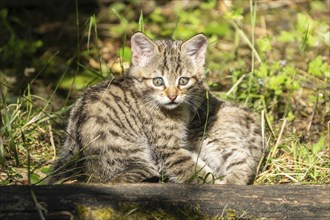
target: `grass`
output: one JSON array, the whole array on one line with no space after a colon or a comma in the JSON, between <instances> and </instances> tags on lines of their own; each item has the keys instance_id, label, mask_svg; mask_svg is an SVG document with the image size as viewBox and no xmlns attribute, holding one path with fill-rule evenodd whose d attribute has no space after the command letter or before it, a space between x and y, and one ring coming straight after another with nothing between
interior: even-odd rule
<instances>
[{"instance_id":1,"label":"grass","mask_svg":"<svg viewBox=\"0 0 330 220\"><path fill-rule=\"evenodd\" d=\"M5 185L11 183L9 181L16 181L15 177L19 177L17 179L23 178L25 181L30 178L34 182L38 181L41 176L48 173L49 164L53 161L56 154L56 149L54 135L52 124L54 119L60 114L62 114L63 110L56 112L48 113L37 107L33 106L33 102L47 102L41 98L28 94L16 100L18 101L12 104L7 104L6 100L2 100L4 115L3 125L1 129L1 133L3 137L3 143L5 148L0 158L8 159L2 163L7 169L1 171L2 177L8 177L1 182ZM32 170L28 170L29 162ZM27 174L31 171L30 175Z\"/></svg>"},{"instance_id":2,"label":"grass","mask_svg":"<svg viewBox=\"0 0 330 220\"><path fill-rule=\"evenodd\" d=\"M207 61L208 83L212 91L221 98L247 106L260 113L263 123L265 153L255 183L260 185L265 184L297 183L304 184L323 184L330 183L330 147L329 143L330 97L329 91L330 69L329 63L330 33L327 23L328 15L326 1L292 2L290 7L279 5L279 1L246 1L241 4L235 2L227 9L219 12L215 1L211 0L195 6L188 6L178 2L168 3L169 10L164 6L158 5L150 12L132 9L138 4L125 5L119 2L100 9L98 14L85 16L86 23L82 29L84 13L77 8L70 12L76 14L72 22L74 44L68 44L64 41L63 47L69 47L70 54L63 54L61 47L54 51L47 47L48 42L35 36L28 39L18 33L24 28L24 18L5 9L0 10L1 21L5 28L1 32L9 43L0 46L0 51L5 55L0 58L0 74L1 99L0 168L0 185L39 183L49 172L49 166L57 154L57 149L62 146L65 133L65 125L72 102L81 89L115 75L120 75L127 66L130 58L126 37L139 30L154 38L171 36L176 39L184 39L202 31L209 37L209 45ZM25 72L24 78L16 73ZM27 69L23 60L28 61ZM24 85L19 89L16 84ZM80 31L85 28L86 32Z\"/></svg>"}]
</instances>

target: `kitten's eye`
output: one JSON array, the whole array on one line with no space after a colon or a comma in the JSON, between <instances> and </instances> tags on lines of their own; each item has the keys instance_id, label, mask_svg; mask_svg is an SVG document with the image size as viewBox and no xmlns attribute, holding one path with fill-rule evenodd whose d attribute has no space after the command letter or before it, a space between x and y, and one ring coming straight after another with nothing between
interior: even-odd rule
<instances>
[{"instance_id":1,"label":"kitten's eye","mask_svg":"<svg viewBox=\"0 0 330 220\"><path fill-rule=\"evenodd\" d=\"M163 78L159 77L155 77L157 78L153 78L153 84L158 87L163 85L164 83L164 82Z\"/></svg>"},{"instance_id":2,"label":"kitten's eye","mask_svg":"<svg viewBox=\"0 0 330 220\"><path fill-rule=\"evenodd\" d=\"M178 82L179 85L183 86L187 84L189 80L189 78L187 77L181 77Z\"/></svg>"}]
</instances>

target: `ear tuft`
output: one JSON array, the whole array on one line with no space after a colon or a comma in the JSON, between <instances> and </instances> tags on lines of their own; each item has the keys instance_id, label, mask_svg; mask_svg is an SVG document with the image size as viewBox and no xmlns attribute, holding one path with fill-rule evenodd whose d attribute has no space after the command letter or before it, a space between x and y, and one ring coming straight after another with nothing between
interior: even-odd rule
<instances>
[{"instance_id":1,"label":"ear tuft","mask_svg":"<svg viewBox=\"0 0 330 220\"><path fill-rule=\"evenodd\" d=\"M157 52L157 46L152 40L142 33L140 32L136 32L131 38L132 61L133 66L143 66L147 64L150 60Z\"/></svg>"},{"instance_id":2,"label":"ear tuft","mask_svg":"<svg viewBox=\"0 0 330 220\"><path fill-rule=\"evenodd\" d=\"M182 51L189 57L194 61L196 62L198 66L204 66L205 62L205 57L207 45L207 39L203 34L199 34L194 36L182 44Z\"/></svg>"}]
</instances>

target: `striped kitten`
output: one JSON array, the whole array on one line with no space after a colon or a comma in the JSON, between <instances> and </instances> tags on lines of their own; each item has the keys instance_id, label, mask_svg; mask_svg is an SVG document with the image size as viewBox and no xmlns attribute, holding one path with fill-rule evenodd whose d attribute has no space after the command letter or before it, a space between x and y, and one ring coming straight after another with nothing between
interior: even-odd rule
<instances>
[{"instance_id":1,"label":"striped kitten","mask_svg":"<svg viewBox=\"0 0 330 220\"><path fill-rule=\"evenodd\" d=\"M71 113L68 126L68 136L61 154L54 166L54 171L50 183L72 177L84 182L107 183L131 183L158 180L163 177L172 182L181 183L185 182L200 183L207 182L235 184L247 184L253 181L262 151L261 144L260 130L253 114L243 109L223 102L208 93L208 88L204 85L205 73L204 65L207 42L206 37L201 34L197 35L186 41L159 40L153 41L141 33L136 33L131 37L132 59L132 66L123 78L105 82L86 89L82 97L78 99Z\"/></svg>"}]
</instances>

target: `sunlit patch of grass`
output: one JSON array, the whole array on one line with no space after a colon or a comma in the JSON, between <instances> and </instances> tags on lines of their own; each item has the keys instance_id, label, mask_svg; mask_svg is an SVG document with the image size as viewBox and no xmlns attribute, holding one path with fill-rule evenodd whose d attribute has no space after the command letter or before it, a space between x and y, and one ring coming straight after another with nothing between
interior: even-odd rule
<instances>
[{"instance_id":1,"label":"sunlit patch of grass","mask_svg":"<svg viewBox=\"0 0 330 220\"><path fill-rule=\"evenodd\" d=\"M266 184L281 184L288 183L311 184L330 184L330 150L328 146L328 142L325 132L320 136L318 140L314 142L310 141L301 141L302 136L297 136L297 133L291 133L287 127L286 129L286 120L284 120L279 131L275 133L276 138L269 133L269 137L265 149L266 149L265 156L263 159L261 168L257 176L255 183L259 185Z\"/></svg>"},{"instance_id":2,"label":"sunlit patch of grass","mask_svg":"<svg viewBox=\"0 0 330 220\"><path fill-rule=\"evenodd\" d=\"M3 141L3 155L0 156L6 159L1 161L1 166L0 171L1 175L0 180L0 185L13 184L26 184L29 177L32 183L38 182L42 177L48 173L50 163L53 161L56 154L56 146L60 140L56 139L59 131L55 131L52 125L54 121L53 120L61 114L69 109L65 108L57 112L48 113L40 107L36 106L34 102L43 103L47 106L48 101L40 97L30 94L30 92L26 92L26 94L16 99L16 102L12 103L7 103L6 99L1 99L0 105L2 106L1 111L2 121L1 134ZM30 164L30 170L28 173L28 164Z\"/></svg>"},{"instance_id":3,"label":"sunlit patch of grass","mask_svg":"<svg viewBox=\"0 0 330 220\"><path fill-rule=\"evenodd\" d=\"M289 183L312 184L330 184L330 161L327 152L327 146L323 135L318 142L313 144L305 144L299 143L299 140L290 138L280 145L275 152L275 156L266 161L263 168L256 179L256 184L278 184Z\"/></svg>"}]
</instances>

